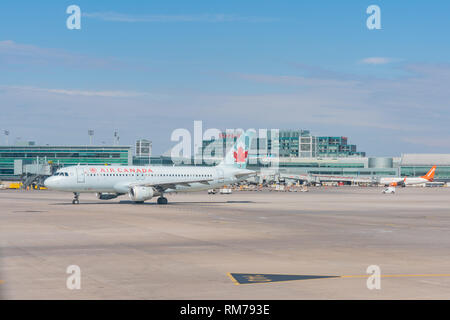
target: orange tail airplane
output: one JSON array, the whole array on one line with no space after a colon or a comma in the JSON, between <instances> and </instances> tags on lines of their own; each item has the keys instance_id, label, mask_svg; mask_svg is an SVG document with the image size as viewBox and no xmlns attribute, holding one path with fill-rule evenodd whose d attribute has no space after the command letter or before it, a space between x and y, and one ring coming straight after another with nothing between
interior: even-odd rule
<instances>
[{"instance_id":1,"label":"orange tail airplane","mask_svg":"<svg viewBox=\"0 0 450 320\"><path fill-rule=\"evenodd\" d=\"M412 185L425 183L433 181L436 169L436 165L434 165L427 173L426 175L419 177L415 177L393 178L382 178L380 181L381 184L393 186L404 185Z\"/></svg>"}]
</instances>

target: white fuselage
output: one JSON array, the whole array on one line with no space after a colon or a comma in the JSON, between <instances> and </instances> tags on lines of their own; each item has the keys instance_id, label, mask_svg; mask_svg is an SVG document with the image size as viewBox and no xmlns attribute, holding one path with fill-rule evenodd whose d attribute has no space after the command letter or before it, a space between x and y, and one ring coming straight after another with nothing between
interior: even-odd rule
<instances>
[{"instance_id":1,"label":"white fuselage","mask_svg":"<svg viewBox=\"0 0 450 320\"><path fill-rule=\"evenodd\" d=\"M253 171L224 166L208 167L174 166L74 166L64 168L57 171L57 174L45 180L45 185L51 189L80 193L90 192L101 193L111 193L124 194L129 192L130 188L134 185L153 185L174 183L173 188L169 188L163 191L166 193L182 191L183 192L204 190L221 187L225 185L235 183L247 178ZM204 180L204 182L190 182L188 181ZM186 184L179 184L186 182Z\"/></svg>"},{"instance_id":2,"label":"white fuselage","mask_svg":"<svg viewBox=\"0 0 450 320\"><path fill-rule=\"evenodd\" d=\"M426 183L431 181L421 177L412 177L410 178L381 178L380 181L381 184L388 185L392 183L402 184L407 185L413 185Z\"/></svg>"}]
</instances>

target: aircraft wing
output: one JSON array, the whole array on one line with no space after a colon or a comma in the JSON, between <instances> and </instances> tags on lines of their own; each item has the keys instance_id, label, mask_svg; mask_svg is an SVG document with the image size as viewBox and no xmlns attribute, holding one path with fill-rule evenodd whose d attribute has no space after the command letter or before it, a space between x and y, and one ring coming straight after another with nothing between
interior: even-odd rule
<instances>
[{"instance_id":1,"label":"aircraft wing","mask_svg":"<svg viewBox=\"0 0 450 320\"><path fill-rule=\"evenodd\" d=\"M180 181L176 182L152 183L134 183L130 184L130 187L138 186L147 187L153 187L159 191L163 191L167 189L175 189L177 185L184 186L190 186L190 184L195 183L204 183L202 184L208 185L210 181L213 181L213 179L200 179L198 180Z\"/></svg>"},{"instance_id":2,"label":"aircraft wing","mask_svg":"<svg viewBox=\"0 0 450 320\"><path fill-rule=\"evenodd\" d=\"M253 173L241 173L235 174L233 175L237 178L247 177L256 176L256 172L251 172Z\"/></svg>"},{"instance_id":3,"label":"aircraft wing","mask_svg":"<svg viewBox=\"0 0 450 320\"><path fill-rule=\"evenodd\" d=\"M280 178L288 179L303 180L308 180L312 177L310 175L306 174L285 174L281 173L279 174Z\"/></svg>"}]
</instances>

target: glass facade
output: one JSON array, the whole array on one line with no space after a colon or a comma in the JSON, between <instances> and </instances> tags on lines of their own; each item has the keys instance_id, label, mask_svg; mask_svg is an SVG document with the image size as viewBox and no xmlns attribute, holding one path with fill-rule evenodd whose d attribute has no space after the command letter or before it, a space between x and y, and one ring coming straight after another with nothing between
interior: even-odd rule
<instances>
[{"instance_id":1,"label":"glass facade","mask_svg":"<svg viewBox=\"0 0 450 320\"><path fill-rule=\"evenodd\" d=\"M0 179L11 178L18 178L14 176L14 160L22 160L23 164L29 164L37 161L51 163L63 166L82 164L99 165L105 164L126 165L131 164L131 147L125 146L0 146Z\"/></svg>"},{"instance_id":2,"label":"glass facade","mask_svg":"<svg viewBox=\"0 0 450 320\"><path fill-rule=\"evenodd\" d=\"M133 158L133 164L138 165L147 165L151 163L152 146L152 142L149 140L143 139L141 139L136 141L135 146L135 155Z\"/></svg>"},{"instance_id":3,"label":"glass facade","mask_svg":"<svg viewBox=\"0 0 450 320\"><path fill-rule=\"evenodd\" d=\"M170 157L166 156L153 156L148 158L144 157L140 157L134 156L132 160L132 164L138 166L153 165L160 166L165 165L172 166L175 164L174 163Z\"/></svg>"},{"instance_id":4,"label":"glass facade","mask_svg":"<svg viewBox=\"0 0 450 320\"><path fill-rule=\"evenodd\" d=\"M251 154L262 156L297 157L316 157L316 138L310 134L309 130L279 130L277 134L270 130L267 130L267 135L264 137L257 137L252 144L251 148L252 150ZM214 157L223 157L227 150L230 150L233 146L237 139L238 135L227 133L222 133L219 139L204 140L202 146L204 151L208 151L207 153ZM219 153L215 151L219 149Z\"/></svg>"},{"instance_id":5,"label":"glass facade","mask_svg":"<svg viewBox=\"0 0 450 320\"><path fill-rule=\"evenodd\" d=\"M348 144L348 137L325 137L317 137L317 156L322 157L366 157L366 152L357 152L357 146Z\"/></svg>"},{"instance_id":6,"label":"glass facade","mask_svg":"<svg viewBox=\"0 0 450 320\"><path fill-rule=\"evenodd\" d=\"M316 156L316 138L310 134L309 130L280 130L279 135L279 157L306 157L311 158Z\"/></svg>"},{"instance_id":7,"label":"glass facade","mask_svg":"<svg viewBox=\"0 0 450 320\"><path fill-rule=\"evenodd\" d=\"M341 158L338 162L327 161L319 158L302 161L298 158L280 158L277 171L282 173L299 174L335 175L337 176L373 178L382 177L397 177L399 173L399 168L369 168L367 158L360 157L357 161L354 157L351 161L345 158ZM261 168L261 166L254 165L250 165L249 169L257 170ZM267 169L272 168L268 164Z\"/></svg>"},{"instance_id":8,"label":"glass facade","mask_svg":"<svg viewBox=\"0 0 450 320\"><path fill-rule=\"evenodd\" d=\"M144 139L139 139L141 140L137 140L135 146L135 156L138 157L147 157L147 158L151 157L152 149L152 142L148 140Z\"/></svg>"},{"instance_id":9,"label":"glass facade","mask_svg":"<svg viewBox=\"0 0 450 320\"><path fill-rule=\"evenodd\" d=\"M417 177L425 175L430 169L432 165L427 165L429 166L401 166L401 174L402 176L413 177ZM434 178L435 180L439 180L441 179L446 180L450 179L450 166L442 166L438 165L436 169L435 175Z\"/></svg>"},{"instance_id":10,"label":"glass facade","mask_svg":"<svg viewBox=\"0 0 450 320\"><path fill-rule=\"evenodd\" d=\"M348 144L348 137L317 137L312 135L309 130L293 130L279 130L277 136L271 136L275 133L267 129L267 137L257 137L254 147L258 152L258 156L278 156L281 158L302 158L331 157L337 158L344 157L365 157L367 153L357 151L357 146L353 144ZM237 138L227 136L229 138L225 143L225 139L211 140L203 140L203 150L214 145L219 146L221 150L229 149ZM213 156L223 156L212 153ZM223 134L224 137L227 135Z\"/></svg>"}]
</instances>

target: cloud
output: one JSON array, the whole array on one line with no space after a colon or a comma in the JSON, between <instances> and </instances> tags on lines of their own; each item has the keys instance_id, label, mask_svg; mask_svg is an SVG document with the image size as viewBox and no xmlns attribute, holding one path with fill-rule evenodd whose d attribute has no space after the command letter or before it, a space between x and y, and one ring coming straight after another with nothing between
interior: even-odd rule
<instances>
[{"instance_id":1,"label":"cloud","mask_svg":"<svg viewBox=\"0 0 450 320\"><path fill-rule=\"evenodd\" d=\"M199 91L174 90L164 95L144 92L70 88L42 88L30 86L0 86L0 104L8 107L8 111L2 114L0 121L24 133L45 135L40 128L49 126L48 142L53 143L69 141L77 142L80 124L108 132L112 126L124 129L132 142L136 136L149 137L154 141L155 150L165 151L170 145L171 130L182 127L190 129L194 120L204 120L204 127L231 128L295 128L310 129L314 135L340 135L349 136L352 142L358 144L359 149L371 155L394 155L407 152L446 152L450 138L450 65L421 64L417 63L396 66L403 76L385 78L347 74L309 67L307 71L301 69L301 75L268 74L260 73L220 73L216 88L228 88L222 92L207 93L205 88ZM57 131L62 133L56 137L52 133ZM208 78L209 83L215 84L214 79ZM72 119L69 124L65 119Z\"/></svg>"},{"instance_id":2,"label":"cloud","mask_svg":"<svg viewBox=\"0 0 450 320\"><path fill-rule=\"evenodd\" d=\"M382 57L370 57L360 60L360 63L366 64L377 65L381 65L390 63L394 61L392 58Z\"/></svg>"},{"instance_id":3,"label":"cloud","mask_svg":"<svg viewBox=\"0 0 450 320\"><path fill-rule=\"evenodd\" d=\"M41 88L30 86L0 86L0 88L5 88L20 91L26 91L46 93L74 96L97 97L107 97L120 98L137 97L149 95L148 93L139 92L131 91L96 91L65 89L55 89Z\"/></svg>"},{"instance_id":4,"label":"cloud","mask_svg":"<svg viewBox=\"0 0 450 320\"><path fill-rule=\"evenodd\" d=\"M88 56L70 52L64 50L53 48L43 48L38 46L18 43L11 40L0 41L0 63L6 65L12 65L10 64L21 65L26 64L30 65L42 66L55 65L76 68L102 68L115 69L123 66L123 63L113 59L103 58L95 58Z\"/></svg>"},{"instance_id":5,"label":"cloud","mask_svg":"<svg viewBox=\"0 0 450 320\"><path fill-rule=\"evenodd\" d=\"M398 154L402 152L417 152L417 147L410 143L414 141L426 152L443 152L442 148L448 148L446 141L450 141L450 72L450 65L442 64L421 64L406 64L395 67L401 71L402 76L383 78L378 76L342 74L312 67L302 68L303 74L306 68L306 75L302 76L269 75L265 74L225 74L240 85L239 80L251 82L253 91L259 83L264 93L239 95L205 96L196 99L195 104L198 108L203 108L199 112L205 114L214 105L215 117L222 119L231 119L238 114L240 119L244 119L267 126L287 128L292 127L311 129L317 134L342 134L359 139L365 143L360 148L372 154ZM240 121L239 126L245 126L244 121ZM425 137L419 140L410 137Z\"/></svg>"},{"instance_id":6,"label":"cloud","mask_svg":"<svg viewBox=\"0 0 450 320\"><path fill-rule=\"evenodd\" d=\"M96 12L88 13L81 13L84 17L97 19L105 21L118 22L126 22L130 23L141 22L147 23L156 22L168 23L179 22L191 22L212 23L235 22L260 23L267 22L272 22L278 20L273 18L234 15L226 14L208 14L186 15L141 15L125 14L113 12Z\"/></svg>"},{"instance_id":7,"label":"cloud","mask_svg":"<svg viewBox=\"0 0 450 320\"><path fill-rule=\"evenodd\" d=\"M246 80L270 84L278 84L294 86L309 86L322 87L326 86L333 87L346 87L354 85L358 82L354 80L347 80L327 78L310 77L279 75L250 74L238 73L233 73L235 74L230 74L230 76Z\"/></svg>"},{"instance_id":8,"label":"cloud","mask_svg":"<svg viewBox=\"0 0 450 320\"><path fill-rule=\"evenodd\" d=\"M416 137L402 137L401 140L407 143L408 143L421 146L439 148L439 149L446 148L450 148L450 140L447 138L438 138L434 137L434 138L425 137L421 136L422 137L418 137L414 136Z\"/></svg>"}]
</instances>

